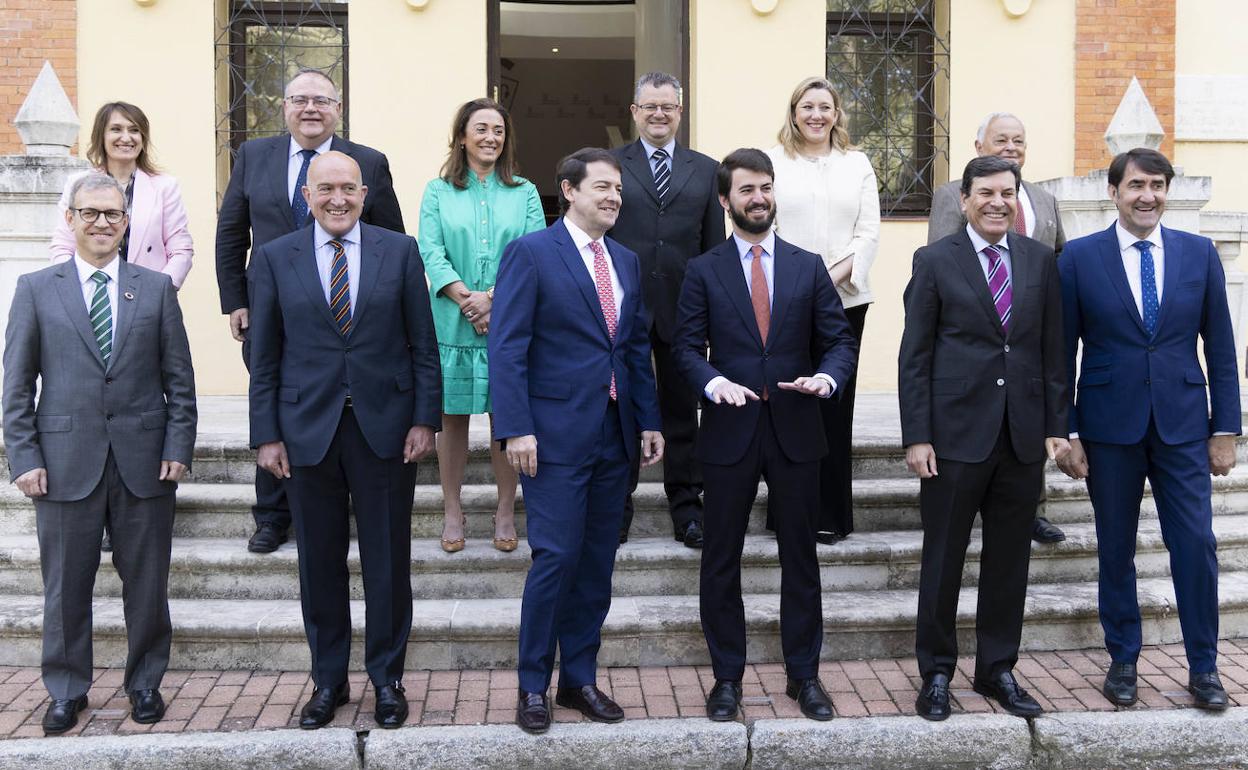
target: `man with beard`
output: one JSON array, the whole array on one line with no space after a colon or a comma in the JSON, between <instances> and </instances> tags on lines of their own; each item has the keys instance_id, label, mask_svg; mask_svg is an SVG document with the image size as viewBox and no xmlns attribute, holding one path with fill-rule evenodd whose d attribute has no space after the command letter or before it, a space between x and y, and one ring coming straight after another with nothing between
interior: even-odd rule
<instances>
[{"instance_id":1,"label":"man with beard","mask_svg":"<svg viewBox=\"0 0 1248 770\"><path fill-rule=\"evenodd\" d=\"M771 229L775 213L772 162L760 149L738 149L726 157L717 170L718 198L733 220L732 238L689 263L678 306L678 333L673 347L678 369L703 400L696 454L702 465L705 486L704 541L700 581L700 613L716 680L706 704L709 719L728 722L738 715L746 655L746 630L739 565L748 523L760 478L767 480L781 563L781 641L788 678L787 695L797 700L804 716L822 721L833 717L831 702L817 679L822 635L821 587L814 536L819 460L828 451L816 398L829 398L853 373L856 345L839 298L820 257L780 240ZM710 340L709 361L702 353L704 342Z\"/></svg>"}]
</instances>

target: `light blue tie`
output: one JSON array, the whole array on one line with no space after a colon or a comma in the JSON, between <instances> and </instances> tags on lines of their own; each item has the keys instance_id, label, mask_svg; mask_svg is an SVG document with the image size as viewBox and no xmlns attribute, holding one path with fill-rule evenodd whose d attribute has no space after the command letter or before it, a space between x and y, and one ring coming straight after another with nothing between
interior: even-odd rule
<instances>
[{"instance_id":1,"label":"light blue tie","mask_svg":"<svg viewBox=\"0 0 1248 770\"><path fill-rule=\"evenodd\" d=\"M1155 331L1159 310L1159 301L1157 292L1155 268L1152 252L1152 243L1142 240L1134 244L1140 253L1140 267L1142 310L1142 319L1147 332L1151 336Z\"/></svg>"}]
</instances>

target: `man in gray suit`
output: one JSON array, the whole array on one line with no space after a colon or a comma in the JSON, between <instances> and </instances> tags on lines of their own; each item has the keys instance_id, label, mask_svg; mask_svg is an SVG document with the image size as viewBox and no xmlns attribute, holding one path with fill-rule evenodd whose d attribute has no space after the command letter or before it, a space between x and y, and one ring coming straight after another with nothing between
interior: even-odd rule
<instances>
[{"instance_id":1,"label":"man in gray suit","mask_svg":"<svg viewBox=\"0 0 1248 770\"><path fill-rule=\"evenodd\" d=\"M92 590L100 559L99 543L106 522L113 537L113 562L122 581L128 644L124 681L134 722L153 723L163 718L165 707L158 689L168 664L172 633L167 594L176 485L190 467L197 422L194 381L187 338L173 285L167 276L118 259L118 246L127 226L124 190L108 175L89 174L72 185L66 217L77 243L74 259L19 277L5 334L3 394L3 430L11 477L21 492L34 500L44 591L42 677L52 700L43 719L44 734L57 735L74 727L92 681Z\"/></svg>"},{"instance_id":2,"label":"man in gray suit","mask_svg":"<svg viewBox=\"0 0 1248 770\"><path fill-rule=\"evenodd\" d=\"M1012 228L1013 232L1039 241L1059 254L1066 242L1055 198L1035 185L1023 180L1017 196L1017 209ZM1025 128L1020 119L1010 113L996 112L987 116L979 127L974 145L978 156L998 156L1014 162L1021 170L1024 166L1027 146ZM928 234L929 245L947 236L964 230L968 222L962 208L961 179L956 179L937 189L933 195ZM1042 543L1056 543L1066 539L1062 530L1042 516L1036 516L1033 522L1032 539Z\"/></svg>"}]
</instances>

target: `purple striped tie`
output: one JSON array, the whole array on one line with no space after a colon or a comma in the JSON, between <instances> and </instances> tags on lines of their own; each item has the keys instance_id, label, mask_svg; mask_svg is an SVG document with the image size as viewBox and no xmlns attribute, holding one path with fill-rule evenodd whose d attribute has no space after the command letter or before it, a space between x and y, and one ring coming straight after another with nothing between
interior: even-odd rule
<instances>
[{"instance_id":1,"label":"purple striped tie","mask_svg":"<svg viewBox=\"0 0 1248 770\"><path fill-rule=\"evenodd\" d=\"M982 250L988 260L989 269L987 279L988 285L995 307L1000 318L1003 330L1008 331L1012 305L1012 288L1008 272L1004 264L1001 253L996 247L989 245Z\"/></svg>"}]
</instances>

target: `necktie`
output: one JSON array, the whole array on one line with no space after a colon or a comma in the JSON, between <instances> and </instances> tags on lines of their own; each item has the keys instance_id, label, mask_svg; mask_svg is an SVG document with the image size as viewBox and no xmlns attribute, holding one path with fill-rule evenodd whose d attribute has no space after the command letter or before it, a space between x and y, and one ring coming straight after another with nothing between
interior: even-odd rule
<instances>
[{"instance_id":1,"label":"necktie","mask_svg":"<svg viewBox=\"0 0 1248 770\"><path fill-rule=\"evenodd\" d=\"M331 240L327 243L334 248L334 255L330 272L330 309L341 334L345 337L350 333L352 319L347 261L343 244L337 240Z\"/></svg>"},{"instance_id":2,"label":"necktie","mask_svg":"<svg viewBox=\"0 0 1248 770\"><path fill-rule=\"evenodd\" d=\"M307 202L303 195L302 190L306 183L308 169L311 161L316 155L315 150L305 149L299 152L303 159L296 181L294 190L291 200L291 208L296 230L302 228L305 223L309 211Z\"/></svg>"},{"instance_id":3,"label":"necktie","mask_svg":"<svg viewBox=\"0 0 1248 770\"><path fill-rule=\"evenodd\" d=\"M1002 329L1007 331L1012 308L1012 288L1008 273L1000 252L996 247L990 245L984 248L983 252L988 259L989 264L988 285L995 307L1001 321Z\"/></svg>"},{"instance_id":4,"label":"necktie","mask_svg":"<svg viewBox=\"0 0 1248 770\"><path fill-rule=\"evenodd\" d=\"M1141 302L1142 308L1142 319L1148 333L1152 336L1156 327L1159 309L1159 300L1157 292L1155 268L1150 242L1141 240L1134 244L1140 253Z\"/></svg>"},{"instance_id":5,"label":"necktie","mask_svg":"<svg viewBox=\"0 0 1248 770\"><path fill-rule=\"evenodd\" d=\"M1016 214L1013 225L1013 228L1016 233L1026 236L1027 234L1025 209L1022 198L1018 197L1016 200Z\"/></svg>"},{"instance_id":6,"label":"necktie","mask_svg":"<svg viewBox=\"0 0 1248 770\"><path fill-rule=\"evenodd\" d=\"M663 202L667 192L670 180L670 165L668 161L668 154L666 150L660 148L655 150L651 157L655 161L654 178L657 194L660 202Z\"/></svg>"},{"instance_id":7,"label":"necktie","mask_svg":"<svg viewBox=\"0 0 1248 770\"><path fill-rule=\"evenodd\" d=\"M113 341L112 336L112 311L108 295L107 285L110 279L107 273L101 271L97 271L90 277L96 284L89 312L89 317L97 343L104 363L108 364L110 358Z\"/></svg>"},{"instance_id":8,"label":"necktie","mask_svg":"<svg viewBox=\"0 0 1248 770\"><path fill-rule=\"evenodd\" d=\"M590 241L589 247L594 257L594 275L597 292L610 340L614 342L618 322L613 287L604 249L598 241ZM616 401L617 393L614 371L612 371L609 393L611 399Z\"/></svg>"},{"instance_id":9,"label":"necktie","mask_svg":"<svg viewBox=\"0 0 1248 770\"><path fill-rule=\"evenodd\" d=\"M751 279L750 283L751 297L751 302L762 342L765 348L769 332L771 311L768 287L762 265L763 250L761 245L756 244L751 247ZM764 400L768 400L769 396L766 383L760 396Z\"/></svg>"}]
</instances>

